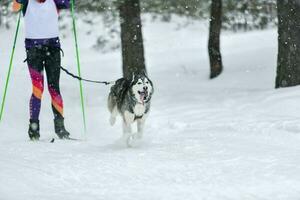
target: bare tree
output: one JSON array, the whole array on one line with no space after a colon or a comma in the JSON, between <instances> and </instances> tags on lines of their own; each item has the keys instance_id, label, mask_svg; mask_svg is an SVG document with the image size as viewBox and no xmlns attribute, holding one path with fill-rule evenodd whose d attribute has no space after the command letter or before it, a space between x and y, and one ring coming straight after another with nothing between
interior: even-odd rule
<instances>
[{"instance_id":1,"label":"bare tree","mask_svg":"<svg viewBox=\"0 0 300 200\"><path fill-rule=\"evenodd\" d=\"M300 22L300 0L277 0L278 16L278 49L277 72L275 88L294 86L300 84Z\"/></svg>"},{"instance_id":2,"label":"bare tree","mask_svg":"<svg viewBox=\"0 0 300 200\"><path fill-rule=\"evenodd\" d=\"M122 0L119 5L120 20L121 28L121 42L122 46L123 68L123 77L131 77L133 73L146 73L146 68L145 63L144 52L141 17L140 4L139 0Z\"/></svg>"},{"instance_id":3,"label":"bare tree","mask_svg":"<svg viewBox=\"0 0 300 200\"><path fill-rule=\"evenodd\" d=\"M223 69L222 59L220 49L220 37L222 22L222 0L212 0L211 7L211 15L210 20L209 37L208 48L210 63L210 78L212 79L220 75Z\"/></svg>"}]
</instances>

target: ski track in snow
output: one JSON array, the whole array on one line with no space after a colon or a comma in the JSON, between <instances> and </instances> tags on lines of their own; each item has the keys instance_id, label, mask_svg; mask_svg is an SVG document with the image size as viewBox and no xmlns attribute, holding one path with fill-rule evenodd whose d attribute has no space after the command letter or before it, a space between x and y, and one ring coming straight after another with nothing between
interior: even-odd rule
<instances>
[{"instance_id":1,"label":"ski track in snow","mask_svg":"<svg viewBox=\"0 0 300 200\"><path fill-rule=\"evenodd\" d=\"M151 112L146 125L146 132L142 143L132 148L126 148L119 140L121 133L120 117L115 127L110 127L108 122L109 116L106 106L106 100L109 88L105 86L84 83L84 91L88 125L86 134L83 133L78 82L62 74L62 91L65 107L66 125L74 138L82 138L83 141L56 141L52 145L49 141L54 136L49 94L45 89L41 115L41 132L42 142L30 142L27 137L28 115L28 103L31 87L26 65L22 63L25 57L21 33L18 42L3 120L0 126L0 200L52 200L56 199L75 200L109 199L128 200L135 199L152 200L156 199L163 200L212 200L217 199L242 200L296 200L300 198L300 162L299 87L277 90L273 90L274 84L277 48L276 30L257 31L237 34L224 33L222 37L222 49L225 69L223 74L216 80L208 81L207 28L204 23L196 23L180 30L175 30L175 23L146 22L144 29L147 67L155 86L155 91ZM92 79L115 80L121 76L121 58L119 52L101 54L89 48L94 42L90 37L79 33L83 76ZM2 95L14 30L8 31L0 29L0 36L5 39L0 41L0 90ZM72 35L61 40L65 53L62 64L75 73L76 67Z\"/></svg>"}]
</instances>

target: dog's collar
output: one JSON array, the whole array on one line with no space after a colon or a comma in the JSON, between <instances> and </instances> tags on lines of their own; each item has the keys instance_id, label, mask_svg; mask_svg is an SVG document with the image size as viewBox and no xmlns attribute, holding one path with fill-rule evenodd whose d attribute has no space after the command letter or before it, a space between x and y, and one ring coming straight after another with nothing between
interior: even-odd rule
<instances>
[{"instance_id":1,"label":"dog's collar","mask_svg":"<svg viewBox=\"0 0 300 200\"><path fill-rule=\"evenodd\" d=\"M140 119L143 118L144 115L138 116L136 114L134 120Z\"/></svg>"}]
</instances>

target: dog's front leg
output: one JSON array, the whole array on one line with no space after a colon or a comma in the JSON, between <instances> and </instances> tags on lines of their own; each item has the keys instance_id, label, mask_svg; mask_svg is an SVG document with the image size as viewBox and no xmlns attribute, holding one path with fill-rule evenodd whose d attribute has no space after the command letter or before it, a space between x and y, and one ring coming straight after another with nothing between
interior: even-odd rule
<instances>
[{"instance_id":1,"label":"dog's front leg","mask_svg":"<svg viewBox=\"0 0 300 200\"><path fill-rule=\"evenodd\" d=\"M132 141L133 137L132 133L131 124L128 124L124 119L123 122L123 138L122 138L125 143L127 146L128 147L132 147Z\"/></svg>"},{"instance_id":2,"label":"dog's front leg","mask_svg":"<svg viewBox=\"0 0 300 200\"><path fill-rule=\"evenodd\" d=\"M132 135L133 137L132 132L131 125L134 121L134 114L131 113L127 111L125 111L123 118L123 138L126 142L128 147L132 146L131 145Z\"/></svg>"},{"instance_id":3,"label":"dog's front leg","mask_svg":"<svg viewBox=\"0 0 300 200\"><path fill-rule=\"evenodd\" d=\"M124 119L123 124L123 135L125 136L133 134L132 133L131 125L127 123L126 122Z\"/></svg>"},{"instance_id":4,"label":"dog's front leg","mask_svg":"<svg viewBox=\"0 0 300 200\"><path fill-rule=\"evenodd\" d=\"M145 122L146 118L145 114L142 118L137 120L137 132L138 130L137 135L137 139L141 139L143 137L144 129Z\"/></svg>"}]
</instances>

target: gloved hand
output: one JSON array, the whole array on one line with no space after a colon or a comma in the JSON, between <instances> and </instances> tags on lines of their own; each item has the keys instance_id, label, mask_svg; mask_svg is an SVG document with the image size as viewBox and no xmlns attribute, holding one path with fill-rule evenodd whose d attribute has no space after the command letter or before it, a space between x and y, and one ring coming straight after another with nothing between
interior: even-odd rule
<instances>
[{"instance_id":1,"label":"gloved hand","mask_svg":"<svg viewBox=\"0 0 300 200\"><path fill-rule=\"evenodd\" d=\"M21 2L18 2L15 0L13 2L13 9L12 7L13 12L18 12L21 8Z\"/></svg>"}]
</instances>

